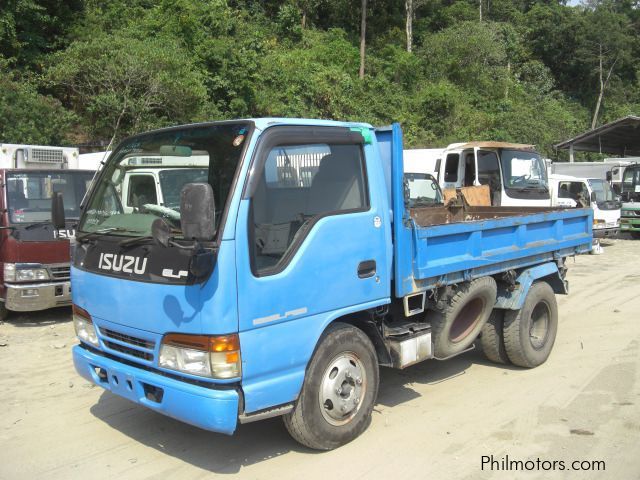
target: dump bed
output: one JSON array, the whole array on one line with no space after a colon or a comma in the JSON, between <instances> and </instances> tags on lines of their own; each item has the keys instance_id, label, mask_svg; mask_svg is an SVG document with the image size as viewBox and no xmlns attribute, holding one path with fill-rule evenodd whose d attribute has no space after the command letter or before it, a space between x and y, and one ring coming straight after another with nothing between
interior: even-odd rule
<instances>
[{"instance_id":1,"label":"dump bed","mask_svg":"<svg viewBox=\"0 0 640 480\"><path fill-rule=\"evenodd\" d=\"M390 165L388 176L393 212L394 264L395 295L399 297L436 287L535 265L591 250L593 213L591 209L539 209L512 207L432 208L408 209L405 203L401 129L395 123L391 128L377 131L382 163Z\"/></svg>"}]
</instances>

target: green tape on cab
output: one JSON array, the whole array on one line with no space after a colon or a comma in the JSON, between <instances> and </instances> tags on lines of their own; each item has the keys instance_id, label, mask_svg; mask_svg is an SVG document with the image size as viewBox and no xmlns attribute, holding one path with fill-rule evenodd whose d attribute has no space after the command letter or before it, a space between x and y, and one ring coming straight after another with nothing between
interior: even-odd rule
<instances>
[{"instance_id":1,"label":"green tape on cab","mask_svg":"<svg viewBox=\"0 0 640 480\"><path fill-rule=\"evenodd\" d=\"M351 127L350 130L356 132L360 133L362 135L365 144L372 144L373 139L371 130L369 128L361 127Z\"/></svg>"}]
</instances>

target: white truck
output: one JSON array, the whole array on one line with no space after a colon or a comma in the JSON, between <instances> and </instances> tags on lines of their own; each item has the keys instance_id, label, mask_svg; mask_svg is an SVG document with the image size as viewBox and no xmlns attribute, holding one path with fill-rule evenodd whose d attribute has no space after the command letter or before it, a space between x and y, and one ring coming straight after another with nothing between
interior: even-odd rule
<instances>
[{"instance_id":1,"label":"white truck","mask_svg":"<svg viewBox=\"0 0 640 480\"><path fill-rule=\"evenodd\" d=\"M636 157L624 157L620 158L607 158L602 161L584 162L552 162L550 166L550 173L557 174L568 175L583 178L598 178L606 180L618 195L621 191L622 178L626 166L636 163L640 163L640 158Z\"/></svg>"},{"instance_id":2,"label":"white truck","mask_svg":"<svg viewBox=\"0 0 640 480\"><path fill-rule=\"evenodd\" d=\"M593 209L593 235L595 239L616 237L620 229L621 203L609 185L604 179L596 178L582 178L568 175L553 174L549 176L549 183L552 196L552 206L567 208L584 207L589 207Z\"/></svg>"},{"instance_id":3,"label":"white truck","mask_svg":"<svg viewBox=\"0 0 640 480\"><path fill-rule=\"evenodd\" d=\"M549 207L551 203L545 162L535 150L533 145L498 142L471 142L452 144L445 148L431 149L410 149L404 151L406 173L425 173L434 176L442 189L446 189L485 185L490 187L492 206L503 206Z\"/></svg>"}]
</instances>

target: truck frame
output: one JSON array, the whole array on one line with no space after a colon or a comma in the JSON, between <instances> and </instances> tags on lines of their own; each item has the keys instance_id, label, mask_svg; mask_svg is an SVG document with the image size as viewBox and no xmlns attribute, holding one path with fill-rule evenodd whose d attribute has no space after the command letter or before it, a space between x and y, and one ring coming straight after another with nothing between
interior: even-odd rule
<instances>
[{"instance_id":1,"label":"truck frame","mask_svg":"<svg viewBox=\"0 0 640 480\"><path fill-rule=\"evenodd\" d=\"M74 323L80 343L72 349L75 367L82 377L124 398L200 428L230 434L241 424L281 415L291 436L308 447L324 450L336 448L358 437L369 425L379 386L379 367L404 368L427 359L448 359L480 344L490 360L531 368L545 362L551 352L559 322L555 294L568 294L565 258L592 249L592 209L469 207L464 202L410 207L403 165L402 131L398 124L379 129L361 123L295 119L256 119L191 125L145 133L123 141L100 172L83 207L72 267ZM125 163L154 155L188 163L191 156L210 156L208 182L186 184L182 190L178 221L156 208L126 212L116 190L126 176ZM295 158L309 158L302 176L293 174Z\"/></svg>"}]
</instances>

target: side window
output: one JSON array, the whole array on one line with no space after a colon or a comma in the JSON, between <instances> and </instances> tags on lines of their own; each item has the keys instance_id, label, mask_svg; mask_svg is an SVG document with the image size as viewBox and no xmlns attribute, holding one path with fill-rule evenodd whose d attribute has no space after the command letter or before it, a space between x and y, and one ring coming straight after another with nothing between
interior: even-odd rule
<instances>
[{"instance_id":1,"label":"side window","mask_svg":"<svg viewBox=\"0 0 640 480\"><path fill-rule=\"evenodd\" d=\"M315 222L320 217L364 210L369 206L365 180L364 163L361 147L356 145L307 144L309 145L275 146L268 154L256 188L251 199L251 223L252 234L251 244L252 260L255 273L263 275L276 272L279 268L284 266Z\"/></svg>"},{"instance_id":2,"label":"side window","mask_svg":"<svg viewBox=\"0 0 640 480\"><path fill-rule=\"evenodd\" d=\"M460 154L448 154L446 160L445 165L444 182L457 182L458 178L458 169Z\"/></svg>"},{"instance_id":3,"label":"side window","mask_svg":"<svg viewBox=\"0 0 640 480\"><path fill-rule=\"evenodd\" d=\"M157 204L157 198L155 181L153 175L132 175L129 179L129 186L127 198L127 206L139 208L146 204Z\"/></svg>"},{"instance_id":4,"label":"side window","mask_svg":"<svg viewBox=\"0 0 640 480\"><path fill-rule=\"evenodd\" d=\"M500 170L498 158L495 152L479 151L478 154L478 179L481 185L489 185L492 190L500 190L501 188Z\"/></svg>"}]
</instances>

